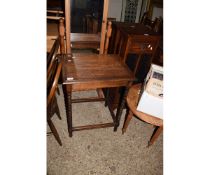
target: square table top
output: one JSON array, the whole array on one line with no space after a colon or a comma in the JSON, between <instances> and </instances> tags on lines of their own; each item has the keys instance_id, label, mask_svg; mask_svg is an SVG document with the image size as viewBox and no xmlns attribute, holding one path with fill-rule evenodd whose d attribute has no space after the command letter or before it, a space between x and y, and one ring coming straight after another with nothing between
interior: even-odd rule
<instances>
[{"instance_id":1,"label":"square table top","mask_svg":"<svg viewBox=\"0 0 210 175\"><path fill-rule=\"evenodd\" d=\"M63 84L68 84L72 85L72 90L86 90L98 88L113 87L123 86L127 85L128 81L132 81L136 79L135 78L133 74L129 69L126 64L123 63L118 55L86 54L74 54L72 61L67 61L66 59L63 63L62 74L63 80Z\"/></svg>"}]
</instances>

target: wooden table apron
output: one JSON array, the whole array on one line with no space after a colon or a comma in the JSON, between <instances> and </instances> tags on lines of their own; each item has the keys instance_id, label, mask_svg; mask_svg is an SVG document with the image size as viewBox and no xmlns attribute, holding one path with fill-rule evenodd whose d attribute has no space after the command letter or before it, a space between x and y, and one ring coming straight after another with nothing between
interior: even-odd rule
<instances>
[{"instance_id":1,"label":"wooden table apron","mask_svg":"<svg viewBox=\"0 0 210 175\"><path fill-rule=\"evenodd\" d=\"M63 67L62 71L63 85L64 96L66 109L68 129L70 138L72 135L72 131L77 130L76 127L72 127L72 92L75 91L89 90L94 89L101 88L116 87L125 86L126 88L123 95L120 105L118 107L117 112L115 117L113 117L113 112L110 111L114 121L113 124L107 124L107 126L101 124L100 127L107 127L114 126L114 131L116 131L120 121L121 116L128 90L135 78L132 72L128 68L125 64L120 61L120 57L117 55L100 55L96 54L92 55L75 54L71 61L63 60ZM105 104L109 104L106 100ZM99 128L98 126L94 128Z\"/></svg>"},{"instance_id":2,"label":"wooden table apron","mask_svg":"<svg viewBox=\"0 0 210 175\"><path fill-rule=\"evenodd\" d=\"M158 41L157 43L158 43L159 43L160 38L159 34L153 31L147 27L142 24L136 23L127 23L117 22L113 22L113 32L116 32L116 36L110 39L113 39L109 42L112 43L110 47L112 47L114 50L110 53L117 53L119 48L117 47L122 47L122 53L120 53L123 58L124 62L126 59L126 57L128 53L135 53L137 54L141 52L141 42L151 42L151 40ZM120 42L120 39L123 39L124 41L121 46L119 46ZM156 50L156 48L155 48L152 49ZM156 47L159 45L157 44L157 46Z\"/></svg>"}]
</instances>

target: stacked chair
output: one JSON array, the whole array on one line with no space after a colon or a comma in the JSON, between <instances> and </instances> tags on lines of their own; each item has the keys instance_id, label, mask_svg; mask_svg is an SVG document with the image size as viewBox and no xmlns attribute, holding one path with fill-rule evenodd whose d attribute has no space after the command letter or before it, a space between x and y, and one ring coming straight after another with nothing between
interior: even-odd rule
<instances>
[{"instance_id":1,"label":"stacked chair","mask_svg":"<svg viewBox=\"0 0 210 175\"><path fill-rule=\"evenodd\" d=\"M61 117L57 102L56 95L56 91L60 94L58 87L58 82L60 75L62 66L62 62L60 62L58 58L57 53L59 46L59 42L58 37L55 41L53 46L47 58L47 81L47 123L55 138L59 144L60 145L62 145L62 143L58 133L52 121L52 117L53 117L55 113L60 120L61 118Z\"/></svg>"}]
</instances>

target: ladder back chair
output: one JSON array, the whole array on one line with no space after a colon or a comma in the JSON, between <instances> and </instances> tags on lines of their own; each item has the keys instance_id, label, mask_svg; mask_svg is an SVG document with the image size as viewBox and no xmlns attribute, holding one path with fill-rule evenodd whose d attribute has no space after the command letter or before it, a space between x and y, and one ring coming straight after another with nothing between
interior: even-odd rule
<instances>
[{"instance_id":1,"label":"ladder back chair","mask_svg":"<svg viewBox=\"0 0 210 175\"><path fill-rule=\"evenodd\" d=\"M60 45L61 53L65 53L65 42L64 37L65 39L64 34L65 36L64 20L62 19L60 19L59 22L59 33L60 43L61 43ZM113 22L109 21L107 23L105 35L105 42L103 52L103 54L107 54L108 50L109 42L110 36L111 38L112 28L112 23ZM101 100L104 99L105 101L104 96L104 95L101 89L97 89L98 96ZM68 55L72 56L72 54L70 54Z\"/></svg>"},{"instance_id":2,"label":"ladder back chair","mask_svg":"<svg viewBox=\"0 0 210 175\"><path fill-rule=\"evenodd\" d=\"M54 61L59 58L56 56L58 52L59 46L59 38L58 36L55 40L53 45L47 58L47 76L48 78L50 73L52 70ZM58 88L57 87L57 92L60 96L60 92Z\"/></svg>"},{"instance_id":3,"label":"ladder back chair","mask_svg":"<svg viewBox=\"0 0 210 175\"><path fill-rule=\"evenodd\" d=\"M71 49L71 45L70 18L71 20L70 11L71 9L70 4L70 0L65 0L65 27L66 51L64 55L62 73L63 84L63 88L65 104L69 136L72 137L72 132L75 131L90 129L109 127L114 127L114 131L117 131L122 112L125 102L125 96L127 95L127 91L131 84L134 79L134 77L132 73L124 63L120 59L119 55L106 55L107 51L106 52L105 44L107 48L108 44L104 42L109 40L105 38L107 33L107 38L109 38L110 32L105 31L112 28L107 26L108 0L104 0L104 5L102 25L101 29L100 48L100 54L90 54L84 53L72 54ZM118 108L116 116L112 110L111 117L112 115L113 122L105 123L101 123L89 125L81 126L73 126L72 121L72 103L87 102L103 101L106 99L98 97L73 99L72 98L72 93L76 91L81 91L94 90L102 88L116 87L120 87L122 86L126 87L125 91L124 91L122 100Z\"/></svg>"},{"instance_id":4,"label":"ladder back chair","mask_svg":"<svg viewBox=\"0 0 210 175\"><path fill-rule=\"evenodd\" d=\"M137 82L141 82L144 77L149 69L150 65L154 58L160 39L160 35L144 25L139 23L131 23L113 22L113 33L116 34L112 36L111 40L111 44L114 49L109 50L115 54L119 54L122 59L123 62L127 64L132 71L136 77ZM113 110L117 107L119 100L120 93L121 93L119 89L115 88L114 88L110 90L110 99L112 105L111 105Z\"/></svg>"},{"instance_id":5,"label":"ladder back chair","mask_svg":"<svg viewBox=\"0 0 210 175\"><path fill-rule=\"evenodd\" d=\"M149 17L149 13L147 10L143 15L140 22L141 23L145 25L150 27L152 23L152 21Z\"/></svg>"},{"instance_id":6,"label":"ladder back chair","mask_svg":"<svg viewBox=\"0 0 210 175\"><path fill-rule=\"evenodd\" d=\"M58 59L54 59L54 60L52 63L52 67L50 70L50 71L47 76L47 122L49 127L60 146L62 146L62 143L57 131L51 119L55 113L56 115L57 113L58 118L61 119L60 112L58 106L56 97L55 92L57 88L58 84L58 80L61 72L62 64Z\"/></svg>"},{"instance_id":7,"label":"ladder back chair","mask_svg":"<svg viewBox=\"0 0 210 175\"><path fill-rule=\"evenodd\" d=\"M73 126L72 121L72 103L89 102L103 101L106 99L103 97L94 97L86 98L72 99L72 93L76 91L81 91L94 90L102 88L114 87L125 86L127 90L134 78L134 77L130 70L121 61L119 55L107 55L108 44L109 38L111 34L111 22L109 22L107 27L107 17L103 17L101 34L100 43L100 54L90 54L84 53L72 54L71 50L70 23L70 14L70 1L66 0L65 2L66 12L65 29L66 48L65 57L63 60L62 76L63 80L63 88L65 104L66 111L69 136L72 137L72 132L75 131L108 127L114 127L114 131L116 131L119 124L120 119L125 100L122 101L116 114L112 113L111 112L111 116L114 122L105 123L101 123L89 125L81 126ZM103 9L108 13L108 1L108 0L105 0L103 5L107 7ZM125 95L128 93L125 91ZM63 34L60 33L61 37Z\"/></svg>"},{"instance_id":8,"label":"ladder back chair","mask_svg":"<svg viewBox=\"0 0 210 175\"><path fill-rule=\"evenodd\" d=\"M157 18L157 16L151 26L153 31L154 31L158 33L162 33L163 27L163 18L161 17Z\"/></svg>"},{"instance_id":9,"label":"ladder back chair","mask_svg":"<svg viewBox=\"0 0 210 175\"><path fill-rule=\"evenodd\" d=\"M59 46L59 38L56 38L52 47L47 57L47 76L49 74L52 68L53 63L56 58L57 60L56 56L58 52Z\"/></svg>"}]
</instances>

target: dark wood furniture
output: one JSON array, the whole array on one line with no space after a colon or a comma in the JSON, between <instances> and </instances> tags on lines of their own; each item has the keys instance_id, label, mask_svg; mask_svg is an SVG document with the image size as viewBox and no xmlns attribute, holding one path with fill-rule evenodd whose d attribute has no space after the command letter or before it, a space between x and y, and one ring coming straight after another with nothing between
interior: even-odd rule
<instances>
[{"instance_id":1,"label":"dark wood furniture","mask_svg":"<svg viewBox=\"0 0 210 175\"><path fill-rule=\"evenodd\" d=\"M155 32L159 33L159 34L163 35L163 19L160 15L160 17L157 17L153 20L152 21L151 17L149 17L149 11L148 11L144 13L141 19L140 23L146 26Z\"/></svg>"},{"instance_id":2,"label":"dark wood furniture","mask_svg":"<svg viewBox=\"0 0 210 175\"><path fill-rule=\"evenodd\" d=\"M163 61L164 63L163 58L163 51L164 53L163 48L163 36L160 40L159 44L154 57L153 62L153 63L158 65L163 66Z\"/></svg>"},{"instance_id":3,"label":"dark wood furniture","mask_svg":"<svg viewBox=\"0 0 210 175\"><path fill-rule=\"evenodd\" d=\"M121 58L117 55L102 55L94 54L90 55L84 54L76 54L71 58L66 57L63 61L62 78L63 76L63 90L64 94L68 126L69 136L72 137L72 132L86 129L90 129L108 127L114 127L114 131L116 131L119 124L127 93L128 88L130 87L134 79L134 75L132 73L125 64L121 62ZM116 87L125 86L126 90L124 91L122 99L117 111L116 116L111 109L110 111L113 119L113 123L108 123L92 125L84 126L72 126L72 103L82 102L101 101L106 99L101 98L83 99L72 99L72 91L78 91L94 89L103 88ZM109 103L107 100L106 104L109 108ZM108 90L106 96L108 96L109 92Z\"/></svg>"},{"instance_id":4,"label":"dark wood furniture","mask_svg":"<svg viewBox=\"0 0 210 175\"><path fill-rule=\"evenodd\" d=\"M160 35L144 25L139 23L129 23L117 22L113 22L112 25L112 35L110 39L110 52L108 53L118 53L123 57L123 61L125 62L129 53L139 54L143 53L147 53L152 54L153 57L160 39Z\"/></svg>"},{"instance_id":5,"label":"dark wood furniture","mask_svg":"<svg viewBox=\"0 0 210 175\"><path fill-rule=\"evenodd\" d=\"M47 55L47 77L50 77L50 73L51 74L53 70L51 70L55 67L53 67L55 63L55 61L59 61L56 59L58 59L57 55L59 47L59 37L57 37L55 41L54 39L54 43L48 55L48 52ZM60 96L60 92L58 88L57 87L57 92Z\"/></svg>"},{"instance_id":6,"label":"dark wood furniture","mask_svg":"<svg viewBox=\"0 0 210 175\"><path fill-rule=\"evenodd\" d=\"M60 112L58 107L57 100L55 94L58 84L58 80L61 72L62 64L61 62L58 62L58 59L53 59L52 65L48 72L47 77L47 121L48 125L52 132L55 138L61 147L62 143L61 140L55 126L54 125L51 119L55 113L56 115L57 113L58 118L61 119Z\"/></svg>"},{"instance_id":7,"label":"dark wood furniture","mask_svg":"<svg viewBox=\"0 0 210 175\"><path fill-rule=\"evenodd\" d=\"M74 48L81 49L85 48L86 49L90 48L95 49L99 49L100 47L100 34L95 34L79 33L71 33L71 47Z\"/></svg>"},{"instance_id":8,"label":"dark wood furniture","mask_svg":"<svg viewBox=\"0 0 210 175\"><path fill-rule=\"evenodd\" d=\"M136 110L138 103L139 95L141 87L141 84L135 84L137 85L133 85L129 90L126 100L127 104L129 108L129 112L127 114L122 131L123 135L125 133L130 121L134 115L140 119L146 122L155 126L157 126L156 127L152 136L148 144L148 146L151 146L158 137L162 131L163 129L163 120L159 118L152 116Z\"/></svg>"},{"instance_id":9,"label":"dark wood furniture","mask_svg":"<svg viewBox=\"0 0 210 175\"><path fill-rule=\"evenodd\" d=\"M163 0L150 0L148 4L147 5L147 9L149 14L148 14L150 18L152 18L154 7L161 8L163 8Z\"/></svg>"},{"instance_id":10,"label":"dark wood furniture","mask_svg":"<svg viewBox=\"0 0 210 175\"><path fill-rule=\"evenodd\" d=\"M74 49L85 49L90 48L99 50L100 49L101 33L94 34L86 33L71 33L71 48ZM106 30L105 45L103 51L100 52L105 53L107 53L109 41L110 35L111 37L112 27L112 22L110 21L107 22Z\"/></svg>"},{"instance_id":11,"label":"dark wood furniture","mask_svg":"<svg viewBox=\"0 0 210 175\"><path fill-rule=\"evenodd\" d=\"M100 55L94 54L93 55L87 54L72 55L71 51L70 18L70 4L70 0L65 0L65 24L66 28L65 32L66 44L66 52L62 49L61 50L62 55L66 59L62 59L63 65L62 73L63 83L63 89L66 109L68 128L70 138L73 131L88 129L108 127L114 126L114 131L116 131L119 125L120 119L124 105L125 101L125 97L128 89L131 85L134 79L134 75L132 73L128 68L120 59L119 55L105 55L106 51L107 44L105 44L105 39L107 41L106 32L108 36L109 31L106 31L107 25L108 1L104 1L103 16L101 31L100 50ZM117 112L116 115L110 110L113 121L112 123L99 124L93 125L73 127L72 124L72 102L83 102L100 101L105 99L99 97L95 98L77 99L72 99L72 92L77 91L95 89L114 87L118 87L120 86L125 86L126 88L123 94L122 99ZM60 20L60 29L59 31L60 37L64 42L64 31L63 22L64 21ZM106 99L105 105L109 107L109 103ZM62 43L60 48L63 48L63 44ZM109 94L107 90L107 92L106 98Z\"/></svg>"},{"instance_id":12,"label":"dark wood furniture","mask_svg":"<svg viewBox=\"0 0 210 175\"><path fill-rule=\"evenodd\" d=\"M160 35L144 25L139 23L129 23L117 22L113 22L112 25L112 34L110 38L109 50L108 54L109 53L119 54L122 58L122 61L128 65L133 65L128 67L130 67L136 77L141 81L147 73L148 70L153 59L160 40ZM120 94L120 90L116 88L114 88L110 90L110 101L112 101L111 107L114 109L117 107L119 99ZM132 54L133 56L130 55Z\"/></svg>"},{"instance_id":13,"label":"dark wood furniture","mask_svg":"<svg viewBox=\"0 0 210 175\"><path fill-rule=\"evenodd\" d=\"M71 33L71 48L74 49L94 49L98 50L100 49L101 33L94 34L86 33ZM48 40L48 52L50 48L51 49L53 44L57 37L58 33L57 31L55 32L50 32L50 30L47 38ZM108 35L105 35L109 37L111 36L111 24L113 24L109 21L107 25L107 31ZM64 25L63 23L62 25Z\"/></svg>"},{"instance_id":14,"label":"dark wood furniture","mask_svg":"<svg viewBox=\"0 0 210 175\"><path fill-rule=\"evenodd\" d=\"M144 12L144 13L140 21L140 23L145 25L146 26L151 26L152 22L152 21L149 16L149 11L148 11Z\"/></svg>"},{"instance_id":15,"label":"dark wood furniture","mask_svg":"<svg viewBox=\"0 0 210 175\"><path fill-rule=\"evenodd\" d=\"M47 56L47 75L49 74L53 65L54 61L56 58L57 52L58 54L59 44L59 38L56 38L54 41L52 46L50 50L48 55Z\"/></svg>"},{"instance_id":16,"label":"dark wood furniture","mask_svg":"<svg viewBox=\"0 0 210 175\"><path fill-rule=\"evenodd\" d=\"M100 48L101 34L99 33L95 34L83 33L72 33L70 34L71 38L71 48L74 49L90 49L88 48L94 49L98 49ZM59 22L59 25L58 24L54 25L48 25L47 40L48 41L47 45L48 51L51 49L53 44L57 37L59 33L58 28L59 28L58 26L63 26L64 29L64 20L61 19ZM111 24L109 21L107 27L108 29L109 25L111 28Z\"/></svg>"},{"instance_id":17,"label":"dark wood furniture","mask_svg":"<svg viewBox=\"0 0 210 175\"><path fill-rule=\"evenodd\" d=\"M161 34L162 36L163 34L163 18L161 17L156 18L158 17L156 17L151 26L152 30L156 32Z\"/></svg>"},{"instance_id":18,"label":"dark wood furniture","mask_svg":"<svg viewBox=\"0 0 210 175\"><path fill-rule=\"evenodd\" d=\"M83 32L86 33L94 34L95 32L95 34L99 32L98 19L90 15L85 15L85 17L83 17Z\"/></svg>"},{"instance_id":19,"label":"dark wood furniture","mask_svg":"<svg viewBox=\"0 0 210 175\"><path fill-rule=\"evenodd\" d=\"M79 33L71 33L71 48L74 49L96 49L96 50L100 48L100 34L95 34ZM54 43L55 40L57 36L55 35L48 35L47 40L47 50L49 51Z\"/></svg>"}]
</instances>

